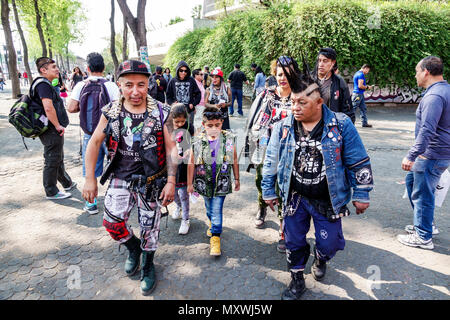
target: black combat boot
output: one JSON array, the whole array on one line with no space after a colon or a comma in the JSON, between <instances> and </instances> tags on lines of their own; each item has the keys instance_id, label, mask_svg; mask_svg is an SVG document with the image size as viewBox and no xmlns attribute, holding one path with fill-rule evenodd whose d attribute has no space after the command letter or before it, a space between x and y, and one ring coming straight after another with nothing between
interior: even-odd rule
<instances>
[{"instance_id":1,"label":"black combat boot","mask_svg":"<svg viewBox=\"0 0 450 320\"><path fill-rule=\"evenodd\" d=\"M311 267L312 274L315 280L318 281L322 281L325 276L326 272L326 261L320 260L317 253L315 246L314 248L314 259L313 263Z\"/></svg>"},{"instance_id":2,"label":"black combat boot","mask_svg":"<svg viewBox=\"0 0 450 320\"><path fill-rule=\"evenodd\" d=\"M141 280L141 293L145 296L151 293L154 289L156 285L155 266L154 268L153 260L155 251L144 251L142 254Z\"/></svg>"},{"instance_id":3,"label":"black combat boot","mask_svg":"<svg viewBox=\"0 0 450 320\"><path fill-rule=\"evenodd\" d=\"M130 276L134 275L138 269L139 268L140 260L141 253L142 251L140 246L141 242L134 234L129 240L124 243L123 243L127 248L129 250L129 254L128 257L125 262L125 266L124 269L127 275Z\"/></svg>"},{"instance_id":4,"label":"black combat boot","mask_svg":"<svg viewBox=\"0 0 450 320\"><path fill-rule=\"evenodd\" d=\"M291 270L291 281L288 287L285 291L283 291L281 298L283 300L300 300L300 298L306 290L305 280L304 278L303 271L292 272Z\"/></svg>"},{"instance_id":5,"label":"black combat boot","mask_svg":"<svg viewBox=\"0 0 450 320\"><path fill-rule=\"evenodd\" d=\"M265 223L265 219L267 212L267 206L266 208L262 208L260 207L256 217L255 224L256 228L263 228Z\"/></svg>"}]
</instances>

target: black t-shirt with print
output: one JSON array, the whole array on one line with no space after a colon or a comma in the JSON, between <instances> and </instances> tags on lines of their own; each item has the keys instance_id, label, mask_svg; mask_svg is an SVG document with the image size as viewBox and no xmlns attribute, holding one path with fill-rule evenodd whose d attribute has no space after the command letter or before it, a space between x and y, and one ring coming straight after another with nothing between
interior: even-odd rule
<instances>
[{"instance_id":1,"label":"black t-shirt with print","mask_svg":"<svg viewBox=\"0 0 450 320\"><path fill-rule=\"evenodd\" d=\"M325 203L330 201L325 167L323 158L321 140L324 127L324 123L322 119L310 133L303 132L301 123L295 121L294 125L296 146L295 151L294 167L292 172L291 185L291 190L295 190L299 194L312 199L323 200Z\"/></svg>"},{"instance_id":2,"label":"black t-shirt with print","mask_svg":"<svg viewBox=\"0 0 450 320\"><path fill-rule=\"evenodd\" d=\"M117 152L118 164L114 169L114 177L127 181L131 180L133 174L145 175L143 163L139 153L139 149L142 129L146 115L146 113L135 114L128 111L123 106L119 116L120 118L120 139Z\"/></svg>"}]
</instances>

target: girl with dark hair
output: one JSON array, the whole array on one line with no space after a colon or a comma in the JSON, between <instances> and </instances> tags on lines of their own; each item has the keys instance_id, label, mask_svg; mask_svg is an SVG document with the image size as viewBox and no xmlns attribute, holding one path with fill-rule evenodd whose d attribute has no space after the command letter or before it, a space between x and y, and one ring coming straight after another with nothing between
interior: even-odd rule
<instances>
[{"instance_id":1,"label":"girl with dark hair","mask_svg":"<svg viewBox=\"0 0 450 320\"><path fill-rule=\"evenodd\" d=\"M210 255L215 256L221 256L220 241L220 237L222 232L223 210L223 205L226 195L232 193L232 182L231 173L233 170L235 181L235 191L239 191L240 187L239 178L239 164L237 158L235 135L228 131L222 130L223 118L221 110L215 107L206 107L203 113L203 123L204 130L193 138L191 153L188 168L188 187L187 191L191 194L195 191L204 197L206 212L210 226L206 234L211 237L210 242Z\"/></svg>"},{"instance_id":2,"label":"girl with dark hair","mask_svg":"<svg viewBox=\"0 0 450 320\"><path fill-rule=\"evenodd\" d=\"M171 74L170 73L170 68L166 67L168 68L165 68L163 76L164 78L167 82L168 84L172 78Z\"/></svg>"},{"instance_id":3,"label":"girl with dark hair","mask_svg":"<svg viewBox=\"0 0 450 320\"><path fill-rule=\"evenodd\" d=\"M257 95L262 92L265 88L266 75L265 74L260 66L257 66L255 72L255 79L254 86L255 94Z\"/></svg>"},{"instance_id":4,"label":"girl with dark hair","mask_svg":"<svg viewBox=\"0 0 450 320\"><path fill-rule=\"evenodd\" d=\"M210 87L206 89L205 98L205 107L218 107L222 115L223 120L222 130L229 130L230 126L228 108L231 104L231 99L232 95L231 90L226 84L223 77L223 71L218 67L211 72L212 81Z\"/></svg>"},{"instance_id":5,"label":"girl with dark hair","mask_svg":"<svg viewBox=\"0 0 450 320\"><path fill-rule=\"evenodd\" d=\"M83 76L84 76L80 68L79 67L75 67L73 70L73 72L70 78L71 80L71 87L72 91L73 89L77 83L83 80Z\"/></svg>"},{"instance_id":6,"label":"girl with dark hair","mask_svg":"<svg viewBox=\"0 0 450 320\"><path fill-rule=\"evenodd\" d=\"M187 165L189 154L191 138L194 133L194 128L189 126L188 114L184 105L185 104L180 103L171 105L171 116L173 123L174 130L173 135L178 151L178 159L179 163L177 172L175 190L175 196L174 200L177 206L176 210L172 214L172 219L178 219L182 218L181 224L179 230L179 234L187 234L190 226L189 215L189 196L187 192Z\"/></svg>"}]
</instances>

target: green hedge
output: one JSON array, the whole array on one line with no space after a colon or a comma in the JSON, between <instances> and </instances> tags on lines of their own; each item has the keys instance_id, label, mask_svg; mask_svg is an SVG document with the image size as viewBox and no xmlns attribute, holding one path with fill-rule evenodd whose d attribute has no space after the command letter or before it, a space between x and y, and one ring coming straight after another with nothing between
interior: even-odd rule
<instances>
[{"instance_id":1,"label":"green hedge","mask_svg":"<svg viewBox=\"0 0 450 320\"><path fill-rule=\"evenodd\" d=\"M221 66L226 75L232 71L235 63L241 63L243 71L251 77L250 64L254 62L261 65L268 74L270 61L285 53L298 59L303 51L309 63L313 68L318 49L322 47L334 47L338 54L339 70L348 70L352 75L364 63L372 64L372 71L369 75L370 82L382 86L391 84L415 86L415 66L420 59L428 55L438 55L447 63L450 56L450 6L446 3L437 3L414 0L393 1L343 0L318 0L307 2L303 1L292 4L279 4L267 9L253 9L233 14L219 21L215 28L195 30L178 39L170 49L165 60L167 66L174 68L179 60L186 60L192 68L201 67L207 64L211 67ZM448 79L449 71L446 67L444 76ZM368 21L374 21L373 27L368 27Z\"/></svg>"}]
</instances>

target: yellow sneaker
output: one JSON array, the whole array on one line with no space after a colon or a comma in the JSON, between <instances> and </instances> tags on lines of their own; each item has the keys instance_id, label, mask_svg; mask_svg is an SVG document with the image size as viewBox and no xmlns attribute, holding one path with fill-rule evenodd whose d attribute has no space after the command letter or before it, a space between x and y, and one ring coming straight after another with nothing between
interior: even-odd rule
<instances>
[{"instance_id":1,"label":"yellow sneaker","mask_svg":"<svg viewBox=\"0 0 450 320\"><path fill-rule=\"evenodd\" d=\"M207 230L206 234L208 237L212 237L211 229L212 225L210 220L209 223L209 228Z\"/></svg>"},{"instance_id":2,"label":"yellow sneaker","mask_svg":"<svg viewBox=\"0 0 450 320\"><path fill-rule=\"evenodd\" d=\"M220 242L220 237L216 236L212 236L210 240L210 255L215 256L219 256L221 255Z\"/></svg>"}]
</instances>

